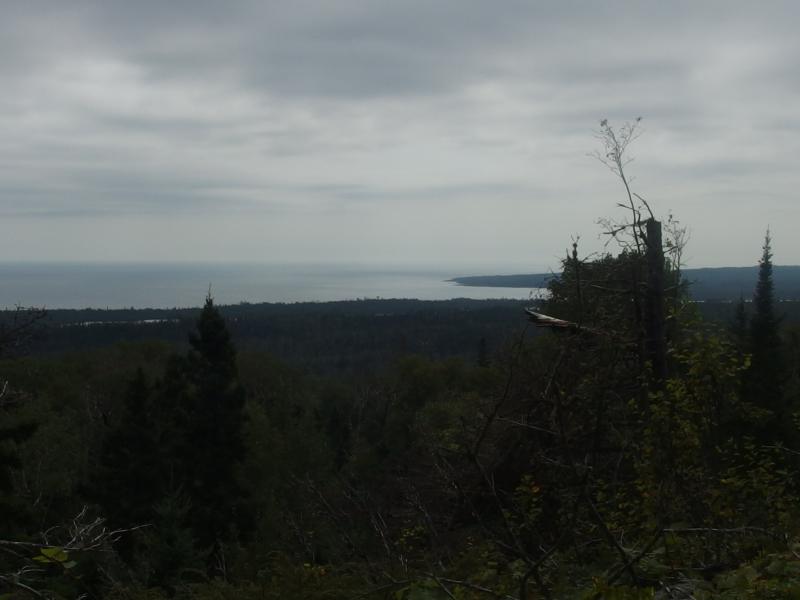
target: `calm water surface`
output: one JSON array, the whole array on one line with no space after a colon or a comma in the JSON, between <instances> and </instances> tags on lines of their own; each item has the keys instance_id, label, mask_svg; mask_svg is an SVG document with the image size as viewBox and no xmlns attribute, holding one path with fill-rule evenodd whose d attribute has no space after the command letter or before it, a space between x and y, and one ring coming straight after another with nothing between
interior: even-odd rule
<instances>
[{"instance_id":1,"label":"calm water surface","mask_svg":"<svg viewBox=\"0 0 800 600\"><path fill-rule=\"evenodd\" d=\"M0 264L0 307L12 307L16 305L56 308L186 307L200 305L210 288L217 304L229 304L243 302L296 302L348 300L362 298L414 298L423 300L508 298L525 299L530 297L531 290L515 288L488 288L459 286L446 280L456 276L474 274L442 269L367 268L363 267L296 265L244 265L64 264Z\"/></svg>"}]
</instances>

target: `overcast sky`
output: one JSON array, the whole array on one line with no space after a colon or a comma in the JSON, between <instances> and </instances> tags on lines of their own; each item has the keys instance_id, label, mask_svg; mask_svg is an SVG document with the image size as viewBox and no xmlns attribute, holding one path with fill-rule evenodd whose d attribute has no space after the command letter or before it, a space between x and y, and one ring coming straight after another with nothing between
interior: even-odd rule
<instances>
[{"instance_id":1,"label":"overcast sky","mask_svg":"<svg viewBox=\"0 0 800 600\"><path fill-rule=\"evenodd\" d=\"M554 266L577 234L585 253L602 247L597 219L622 215L615 207L624 192L619 180L588 154L598 147L593 133L602 117L617 125L641 115L644 133L632 147L634 186L664 219L670 211L692 231L686 257L690 267L755 264L767 225L771 227L776 263L800 264L800 62L800 5L795 2L570 2L439 0L200 1L144 0L63 1L5 0L0 5L0 260L355 262L458 266L463 272L536 270Z\"/></svg>"}]
</instances>

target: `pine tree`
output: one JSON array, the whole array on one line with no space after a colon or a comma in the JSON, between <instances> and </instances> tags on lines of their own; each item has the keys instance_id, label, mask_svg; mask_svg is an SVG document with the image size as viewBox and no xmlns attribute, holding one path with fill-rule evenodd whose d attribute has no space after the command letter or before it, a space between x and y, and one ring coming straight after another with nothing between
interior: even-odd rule
<instances>
[{"instance_id":1,"label":"pine tree","mask_svg":"<svg viewBox=\"0 0 800 600\"><path fill-rule=\"evenodd\" d=\"M759 264L758 278L753 299L753 315L750 323L749 348L751 355L751 365L746 376L746 397L759 407L769 410L772 416L765 425L765 434L769 436L785 417L783 408L782 395L783 364L781 342L779 331L780 319L776 316L775 307L772 259L771 237L768 229L766 234L761 258Z\"/></svg>"},{"instance_id":2,"label":"pine tree","mask_svg":"<svg viewBox=\"0 0 800 600\"><path fill-rule=\"evenodd\" d=\"M758 279L753 299L754 313L751 328L753 342L764 348L773 348L780 344L778 333L779 319L775 316L774 303L774 292L771 237L768 229L766 234L759 266Z\"/></svg>"},{"instance_id":3,"label":"pine tree","mask_svg":"<svg viewBox=\"0 0 800 600\"><path fill-rule=\"evenodd\" d=\"M185 374L188 387L183 399L186 413L186 426L182 465L184 477L184 490L191 504L190 519L198 542L203 546L216 546L219 542L230 538L232 528L245 524L244 493L237 476L237 471L245 453L243 435L245 392L239 381L236 363L236 352L224 320L209 296L196 323L196 332L189 337L191 349L185 362Z\"/></svg>"}]
</instances>

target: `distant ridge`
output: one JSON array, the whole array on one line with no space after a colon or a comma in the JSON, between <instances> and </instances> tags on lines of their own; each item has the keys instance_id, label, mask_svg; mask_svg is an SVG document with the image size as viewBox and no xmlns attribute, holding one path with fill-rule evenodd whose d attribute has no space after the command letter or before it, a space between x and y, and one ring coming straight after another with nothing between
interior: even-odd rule
<instances>
[{"instance_id":1,"label":"distant ridge","mask_svg":"<svg viewBox=\"0 0 800 600\"><path fill-rule=\"evenodd\" d=\"M751 299L756 282L758 270L757 266L743 267L696 268L683 270L684 279L690 283L690 296L695 300L737 300L741 297ZM457 277L450 280L460 285L474 287L542 288L547 286L548 282L559 275L550 273L541 274L490 275ZM800 300L800 266L773 266L776 298L780 300Z\"/></svg>"}]
</instances>

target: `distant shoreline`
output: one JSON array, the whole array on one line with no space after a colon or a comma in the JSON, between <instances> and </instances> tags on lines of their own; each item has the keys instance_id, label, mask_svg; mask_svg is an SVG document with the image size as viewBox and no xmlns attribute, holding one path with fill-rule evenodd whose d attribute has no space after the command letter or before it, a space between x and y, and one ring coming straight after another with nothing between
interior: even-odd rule
<instances>
[{"instance_id":1,"label":"distant shoreline","mask_svg":"<svg viewBox=\"0 0 800 600\"><path fill-rule=\"evenodd\" d=\"M496 287L519 288L541 288L546 287L551 280L559 276L555 274L514 274L510 275L484 275L455 277L446 281L465 287Z\"/></svg>"},{"instance_id":2,"label":"distant shoreline","mask_svg":"<svg viewBox=\"0 0 800 600\"><path fill-rule=\"evenodd\" d=\"M757 280L758 266L748 267L725 267L684 269L682 273L685 280L689 282L690 296L696 300L737 300L741 297L747 299L751 297ZM453 277L448 281L464 287L484 287L525 288L530 289L547 287L550 281L558 277L558 274L550 273L533 274L487 275ZM776 298L784 300L800 300L800 266L773 266Z\"/></svg>"},{"instance_id":3,"label":"distant shoreline","mask_svg":"<svg viewBox=\"0 0 800 600\"><path fill-rule=\"evenodd\" d=\"M462 287L443 281L459 270L453 267L431 267L427 269L399 268L390 266L384 269L372 267L277 264L228 265L212 264L177 265L147 263L128 265L98 264L48 264L11 265L0 263L0 307L37 306L80 309L88 307L108 308L187 307L201 305L209 291L218 304L277 302L281 303L343 301L364 298L416 298L424 300L444 300L460 296L476 299L503 297L523 299L528 296L527 290L490 288Z\"/></svg>"}]
</instances>

